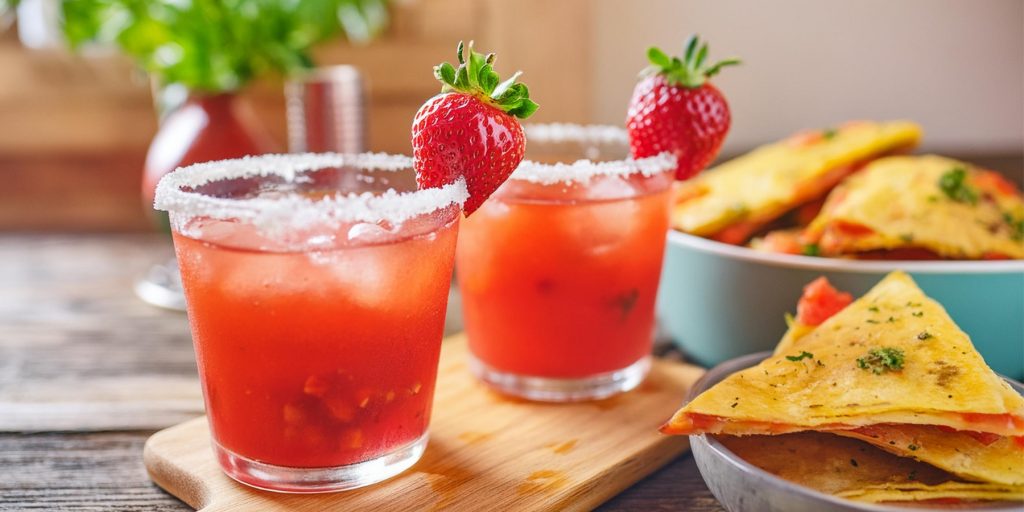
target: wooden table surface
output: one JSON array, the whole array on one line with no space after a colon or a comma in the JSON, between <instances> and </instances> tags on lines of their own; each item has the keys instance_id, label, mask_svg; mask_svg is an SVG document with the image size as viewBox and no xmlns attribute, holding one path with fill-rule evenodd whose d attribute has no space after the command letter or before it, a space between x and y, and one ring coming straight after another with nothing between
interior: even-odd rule
<instances>
[{"instance_id":1,"label":"wooden table surface","mask_svg":"<svg viewBox=\"0 0 1024 512\"><path fill-rule=\"evenodd\" d=\"M142 463L142 443L156 430L202 414L201 398L185 315L145 305L132 294L132 283L151 263L170 256L168 239L157 235L8 235L0 235L0 510L140 510L153 511L190 510L186 505L150 482ZM600 510L659 510L722 511L704 484L690 455L683 456L602 506Z\"/></svg>"}]
</instances>

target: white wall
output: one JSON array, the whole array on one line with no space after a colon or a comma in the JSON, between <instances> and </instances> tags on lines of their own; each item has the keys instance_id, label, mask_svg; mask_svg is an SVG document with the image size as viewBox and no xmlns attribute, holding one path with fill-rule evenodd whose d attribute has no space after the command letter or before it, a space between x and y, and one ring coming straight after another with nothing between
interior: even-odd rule
<instances>
[{"instance_id":1,"label":"white wall","mask_svg":"<svg viewBox=\"0 0 1024 512\"><path fill-rule=\"evenodd\" d=\"M637 0L595 0L592 38L595 72L593 110L597 122L622 123L637 71L645 67L645 48L653 43L678 55L687 36L695 31L711 41L711 58L739 55L744 65L726 70L714 80L730 101L734 123L724 151L739 151L803 128L822 127L849 119L909 118L922 123L926 131L924 149L963 153L1020 152L1024 147L1024 0Z\"/></svg>"}]
</instances>

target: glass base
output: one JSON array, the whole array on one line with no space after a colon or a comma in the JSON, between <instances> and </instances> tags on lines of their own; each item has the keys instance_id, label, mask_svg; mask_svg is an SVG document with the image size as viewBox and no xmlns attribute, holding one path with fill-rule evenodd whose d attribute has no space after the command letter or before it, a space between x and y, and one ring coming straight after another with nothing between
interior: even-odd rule
<instances>
[{"instance_id":1,"label":"glass base","mask_svg":"<svg viewBox=\"0 0 1024 512\"><path fill-rule=\"evenodd\" d=\"M278 466L259 462L236 454L224 448L214 441L213 446L216 457L223 471L231 478L243 484L262 490L286 493L319 493L341 491L354 489L377 483L397 475L414 465L420 459L427 445L429 435L425 434L412 443L384 456L358 463L342 466L319 468L302 468Z\"/></svg>"},{"instance_id":2,"label":"glass base","mask_svg":"<svg viewBox=\"0 0 1024 512\"><path fill-rule=\"evenodd\" d=\"M503 372L487 365L472 355L469 355L469 370L479 379L499 392L529 400L547 402L573 402L603 399L635 388L645 379L651 367L651 357L647 356L620 370L579 378L553 378L521 375L512 373Z\"/></svg>"},{"instance_id":3,"label":"glass base","mask_svg":"<svg viewBox=\"0 0 1024 512\"><path fill-rule=\"evenodd\" d=\"M137 296L143 301L156 306L177 311L186 311L186 304L178 265L176 259L172 258L163 263L153 264L145 275L135 281L134 290Z\"/></svg>"}]
</instances>

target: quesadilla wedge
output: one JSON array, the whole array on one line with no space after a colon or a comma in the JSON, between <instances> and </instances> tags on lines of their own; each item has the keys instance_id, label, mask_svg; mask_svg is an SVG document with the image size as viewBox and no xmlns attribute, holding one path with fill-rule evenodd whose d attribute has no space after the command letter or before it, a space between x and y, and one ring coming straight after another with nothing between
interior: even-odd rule
<instances>
[{"instance_id":1,"label":"quesadilla wedge","mask_svg":"<svg viewBox=\"0 0 1024 512\"><path fill-rule=\"evenodd\" d=\"M837 430L832 433L865 441L893 454L918 460L943 469L966 479L1010 485L1024 486L1024 437L1010 437L971 431L958 431L944 426L883 424L847 430ZM775 351L776 355L801 350L801 340L850 302L850 295L833 289L823 277L806 286L797 308L797 316L789 321L789 327Z\"/></svg>"},{"instance_id":2,"label":"quesadilla wedge","mask_svg":"<svg viewBox=\"0 0 1024 512\"><path fill-rule=\"evenodd\" d=\"M1024 484L1007 484L966 481L940 469L911 459L892 455L860 441L820 432L801 432L774 436L717 436L718 440L737 456L766 471L787 480L821 492L853 500L868 502L914 502L941 501L945 503L965 501L1007 501L1024 499Z\"/></svg>"},{"instance_id":3,"label":"quesadilla wedge","mask_svg":"<svg viewBox=\"0 0 1024 512\"><path fill-rule=\"evenodd\" d=\"M935 425L955 430L1015 437L1024 436L1024 399L989 369L970 341L939 304L926 297L906 273L894 272L861 297L791 344L791 349L776 354L754 367L733 374L681 408L661 430L669 434L723 433L739 435L776 434L809 430L847 430L883 424Z\"/></svg>"},{"instance_id":4,"label":"quesadilla wedge","mask_svg":"<svg viewBox=\"0 0 1024 512\"><path fill-rule=\"evenodd\" d=\"M859 258L940 259L1024 259L1024 199L1014 185L992 171L983 170L966 163L934 155L888 157L872 162L856 175L845 180L830 193L820 213L800 236L804 246L814 245L823 256L851 256Z\"/></svg>"},{"instance_id":5,"label":"quesadilla wedge","mask_svg":"<svg viewBox=\"0 0 1024 512\"><path fill-rule=\"evenodd\" d=\"M835 129L799 133L785 140L758 148L749 153L705 171L696 178L678 184L672 216L673 227L681 231L733 244L742 244L753 234L790 210L824 197L836 184L875 158L907 151L916 146L921 136L920 126L908 121L881 122L857 121L845 124Z\"/></svg>"}]
</instances>

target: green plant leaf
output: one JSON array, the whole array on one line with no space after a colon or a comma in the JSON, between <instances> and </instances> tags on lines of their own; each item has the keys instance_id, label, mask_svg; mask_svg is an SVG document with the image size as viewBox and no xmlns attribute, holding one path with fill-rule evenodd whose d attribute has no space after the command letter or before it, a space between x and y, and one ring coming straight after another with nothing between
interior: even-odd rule
<instances>
[{"instance_id":1,"label":"green plant leaf","mask_svg":"<svg viewBox=\"0 0 1024 512\"><path fill-rule=\"evenodd\" d=\"M177 83L195 91L216 92L238 89L256 77L272 73L291 74L314 66L311 50L314 46L342 35L353 41L363 41L376 35L387 22L386 2L382 0L195 0L156 1L136 0L65 0L60 3L63 30L71 47L75 49L92 42L114 44L164 84Z\"/></svg>"}]
</instances>

